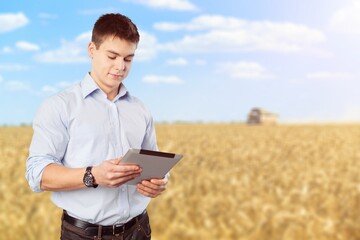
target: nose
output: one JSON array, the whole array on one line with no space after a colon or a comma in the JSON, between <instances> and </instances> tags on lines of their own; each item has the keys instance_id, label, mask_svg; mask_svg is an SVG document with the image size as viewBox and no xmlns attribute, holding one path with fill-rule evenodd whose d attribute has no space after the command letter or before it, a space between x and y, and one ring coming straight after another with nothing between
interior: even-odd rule
<instances>
[{"instance_id":1,"label":"nose","mask_svg":"<svg viewBox=\"0 0 360 240\"><path fill-rule=\"evenodd\" d=\"M117 69L115 70L124 71L126 66L125 63L124 59L119 59L116 63L115 68Z\"/></svg>"}]
</instances>

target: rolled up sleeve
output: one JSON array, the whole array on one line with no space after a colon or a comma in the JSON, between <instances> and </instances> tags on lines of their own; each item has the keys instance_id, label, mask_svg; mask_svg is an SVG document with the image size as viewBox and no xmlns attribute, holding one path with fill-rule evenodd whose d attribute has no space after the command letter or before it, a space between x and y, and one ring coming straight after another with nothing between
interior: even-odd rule
<instances>
[{"instance_id":1,"label":"rolled up sleeve","mask_svg":"<svg viewBox=\"0 0 360 240\"><path fill-rule=\"evenodd\" d=\"M61 164L66 150L69 139L67 128L67 123L64 121L66 113L66 106L60 98L53 97L48 99L42 104L35 117L33 123L33 129L34 131L32 140L29 151L29 155L26 161L26 177L32 191L37 192L41 192L41 181L43 172L46 166L50 164Z\"/></svg>"}]
</instances>

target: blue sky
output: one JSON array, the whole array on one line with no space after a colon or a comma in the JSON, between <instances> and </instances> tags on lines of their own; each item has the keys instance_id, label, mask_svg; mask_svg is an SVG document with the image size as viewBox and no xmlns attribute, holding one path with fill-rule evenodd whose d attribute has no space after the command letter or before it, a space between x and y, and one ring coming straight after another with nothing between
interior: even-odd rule
<instances>
[{"instance_id":1,"label":"blue sky","mask_svg":"<svg viewBox=\"0 0 360 240\"><path fill-rule=\"evenodd\" d=\"M136 0L30 1L0 1L0 124L18 124L31 122L41 102L47 97L81 80L90 69L90 62L86 52L92 26L101 13L119 12L129 16L141 31L141 41L137 50L131 73L124 83L132 94L140 98L151 111L155 121L201 121L205 122L222 121L245 121L249 110L254 107L260 107L279 114L281 122L360 122L360 70L358 66L360 53L360 0L276 0L270 1L216 0Z\"/></svg>"}]
</instances>

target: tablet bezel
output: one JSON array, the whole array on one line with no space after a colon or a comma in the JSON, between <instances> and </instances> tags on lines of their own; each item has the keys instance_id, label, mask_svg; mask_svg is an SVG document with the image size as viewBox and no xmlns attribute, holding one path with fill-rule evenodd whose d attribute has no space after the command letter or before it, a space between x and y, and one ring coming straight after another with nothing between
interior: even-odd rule
<instances>
[{"instance_id":1,"label":"tablet bezel","mask_svg":"<svg viewBox=\"0 0 360 240\"><path fill-rule=\"evenodd\" d=\"M139 165L142 169L141 175L134 179L127 182L126 184L134 185L144 180L156 179L160 179L164 178L167 173L182 159L183 155L174 153L155 151L143 149L138 149L130 148L120 161L121 164L134 164Z\"/></svg>"}]
</instances>

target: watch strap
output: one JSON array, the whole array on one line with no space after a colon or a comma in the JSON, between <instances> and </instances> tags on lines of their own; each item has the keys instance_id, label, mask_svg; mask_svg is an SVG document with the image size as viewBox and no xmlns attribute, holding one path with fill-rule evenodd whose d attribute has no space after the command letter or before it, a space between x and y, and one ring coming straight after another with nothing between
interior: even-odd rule
<instances>
[{"instance_id":1,"label":"watch strap","mask_svg":"<svg viewBox=\"0 0 360 240\"><path fill-rule=\"evenodd\" d=\"M95 179L91 171L93 167L92 166L88 166L86 169L84 176L84 183L87 187L91 187L96 188L98 187L98 184L95 184ZM91 179L91 183L89 184L90 183L86 184L85 182L85 178Z\"/></svg>"}]
</instances>

